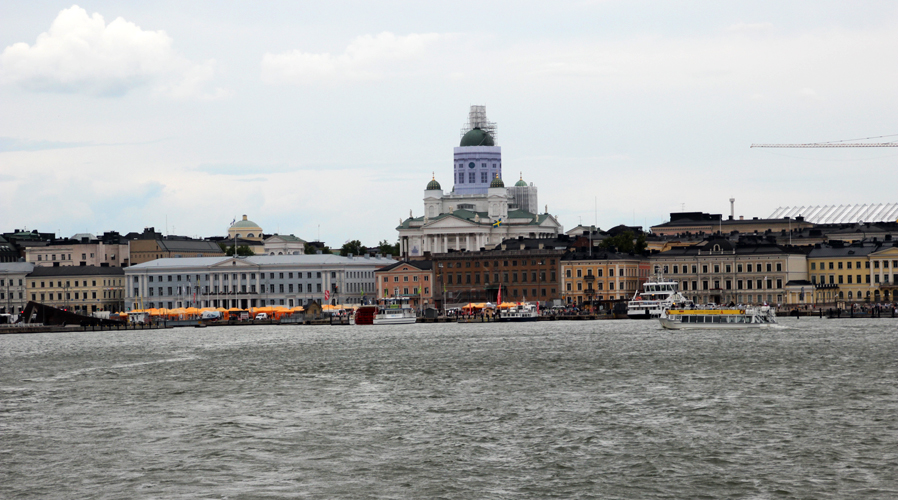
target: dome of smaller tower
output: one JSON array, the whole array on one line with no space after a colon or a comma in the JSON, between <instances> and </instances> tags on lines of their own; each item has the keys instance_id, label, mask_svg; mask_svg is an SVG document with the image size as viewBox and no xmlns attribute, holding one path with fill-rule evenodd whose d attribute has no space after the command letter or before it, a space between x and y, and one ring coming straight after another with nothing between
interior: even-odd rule
<instances>
[{"instance_id":1,"label":"dome of smaller tower","mask_svg":"<svg viewBox=\"0 0 898 500\"><path fill-rule=\"evenodd\" d=\"M521 174L520 180L516 182L515 186L518 187L526 187L529 185L522 179L522 175Z\"/></svg>"},{"instance_id":2,"label":"dome of smaller tower","mask_svg":"<svg viewBox=\"0 0 898 500\"><path fill-rule=\"evenodd\" d=\"M477 127L464 134L460 143L460 147L481 146L494 146L494 141L492 136L487 132L478 127Z\"/></svg>"},{"instance_id":3,"label":"dome of smaller tower","mask_svg":"<svg viewBox=\"0 0 898 500\"><path fill-rule=\"evenodd\" d=\"M497 174L495 178L493 180L490 185L490 188L505 188L504 183L500 177L499 179L498 174Z\"/></svg>"},{"instance_id":4,"label":"dome of smaller tower","mask_svg":"<svg viewBox=\"0 0 898 500\"><path fill-rule=\"evenodd\" d=\"M426 190L441 190L441 188L440 184L436 181L434 176L434 178L427 184Z\"/></svg>"}]
</instances>

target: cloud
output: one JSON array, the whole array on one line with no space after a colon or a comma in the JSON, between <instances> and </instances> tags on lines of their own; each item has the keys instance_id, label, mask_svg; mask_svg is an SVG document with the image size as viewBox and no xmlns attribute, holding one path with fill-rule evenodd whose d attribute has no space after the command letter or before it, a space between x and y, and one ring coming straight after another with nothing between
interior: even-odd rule
<instances>
[{"instance_id":1,"label":"cloud","mask_svg":"<svg viewBox=\"0 0 898 500\"><path fill-rule=\"evenodd\" d=\"M21 42L6 47L0 55L0 83L16 85L26 90L42 92L77 93L98 96L121 96L134 89L145 86L154 86L156 90L176 98L215 98L225 96L222 89L206 90L206 83L211 80L214 73L214 61L196 65L177 53L173 48L172 39L163 31L148 31L120 17L107 24L99 12L92 15L77 5L61 11L46 32L40 34L33 45Z\"/></svg>"},{"instance_id":2,"label":"cloud","mask_svg":"<svg viewBox=\"0 0 898 500\"><path fill-rule=\"evenodd\" d=\"M266 53L261 61L262 81L271 84L307 84L319 82L376 80L390 75L404 73L408 71L403 65L423 58L430 46L446 35L432 33L398 36L388 32L384 32L375 36L367 35L361 36L353 40L342 54L334 55L327 53L316 54L295 50L276 54Z\"/></svg>"}]
</instances>

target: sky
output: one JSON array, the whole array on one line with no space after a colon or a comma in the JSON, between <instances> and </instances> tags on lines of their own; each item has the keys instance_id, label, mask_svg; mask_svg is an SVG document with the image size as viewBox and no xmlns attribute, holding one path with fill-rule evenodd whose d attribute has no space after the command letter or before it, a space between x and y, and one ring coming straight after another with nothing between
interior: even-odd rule
<instances>
[{"instance_id":1,"label":"sky","mask_svg":"<svg viewBox=\"0 0 898 500\"><path fill-rule=\"evenodd\" d=\"M425 2L417 1L88 1L80 3L0 0L0 188L0 231L27 228L69 236L76 233L131 232L151 226L164 233L199 237L224 236L231 221L245 214L269 233L289 234L338 246L354 238L369 246L396 239L399 219L423 213L423 190L433 175L447 192L452 187L452 155L471 104L485 105L488 117L497 124L506 182L520 177L538 186L540 208L558 217L566 230L582 222L605 229L621 224L648 226L668 221L670 212L689 211L729 214L732 196L737 217L767 217L779 206L895 202L898 148L752 149L750 144L822 142L898 134L898 64L898 1L645 1L633 0Z\"/></svg>"}]
</instances>

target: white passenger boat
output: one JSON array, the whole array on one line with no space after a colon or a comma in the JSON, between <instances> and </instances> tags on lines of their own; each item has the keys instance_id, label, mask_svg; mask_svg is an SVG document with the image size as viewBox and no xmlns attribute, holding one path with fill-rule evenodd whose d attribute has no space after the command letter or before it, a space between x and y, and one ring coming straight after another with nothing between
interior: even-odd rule
<instances>
[{"instance_id":1,"label":"white passenger boat","mask_svg":"<svg viewBox=\"0 0 898 500\"><path fill-rule=\"evenodd\" d=\"M417 319L416 311L410 306L407 298L400 298L398 299L380 299L377 305L360 307L351 318L350 324L364 325L369 324L377 325L408 324L415 323Z\"/></svg>"},{"instance_id":2,"label":"white passenger boat","mask_svg":"<svg viewBox=\"0 0 898 500\"><path fill-rule=\"evenodd\" d=\"M678 292L678 282L664 279L659 275L649 278L643 285L643 291L637 291L627 305L627 314L629 319L659 319L664 309L689 302Z\"/></svg>"},{"instance_id":3,"label":"white passenger boat","mask_svg":"<svg viewBox=\"0 0 898 500\"><path fill-rule=\"evenodd\" d=\"M764 328L777 324L775 311L775 307L765 306L755 307L748 306L741 308L664 309L659 320L663 328L675 330L690 329L729 329Z\"/></svg>"},{"instance_id":4,"label":"white passenger boat","mask_svg":"<svg viewBox=\"0 0 898 500\"><path fill-rule=\"evenodd\" d=\"M538 304L520 303L512 307L500 310L499 317L499 321L511 322L536 321L539 315Z\"/></svg>"}]
</instances>

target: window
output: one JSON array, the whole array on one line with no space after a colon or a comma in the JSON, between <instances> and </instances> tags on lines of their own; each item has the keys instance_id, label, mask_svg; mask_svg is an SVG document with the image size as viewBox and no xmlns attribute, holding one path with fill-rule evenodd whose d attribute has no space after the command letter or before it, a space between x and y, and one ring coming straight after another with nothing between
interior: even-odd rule
<instances>
[{"instance_id":1,"label":"window","mask_svg":"<svg viewBox=\"0 0 898 500\"><path fill-rule=\"evenodd\" d=\"M813 262L811 264L811 270L816 270L816 264L817 263Z\"/></svg>"},{"instance_id":2,"label":"window","mask_svg":"<svg viewBox=\"0 0 898 500\"><path fill-rule=\"evenodd\" d=\"M719 273L720 271L720 266L716 264L714 266L714 273Z\"/></svg>"},{"instance_id":3,"label":"window","mask_svg":"<svg viewBox=\"0 0 898 500\"><path fill-rule=\"evenodd\" d=\"M782 263L776 263L776 270L777 272L781 272L782 270ZM849 269L850 267L850 262L849 264Z\"/></svg>"},{"instance_id":4,"label":"window","mask_svg":"<svg viewBox=\"0 0 898 500\"><path fill-rule=\"evenodd\" d=\"M464 182L465 176L464 172L459 172L458 175L458 182L459 184L463 184Z\"/></svg>"},{"instance_id":5,"label":"window","mask_svg":"<svg viewBox=\"0 0 898 500\"><path fill-rule=\"evenodd\" d=\"M488 176L487 172L483 171L485 172L481 172L481 183L486 183L488 180Z\"/></svg>"}]
</instances>

